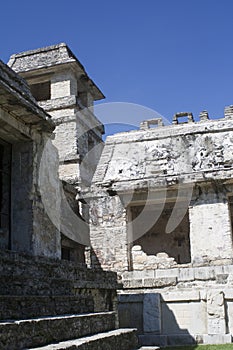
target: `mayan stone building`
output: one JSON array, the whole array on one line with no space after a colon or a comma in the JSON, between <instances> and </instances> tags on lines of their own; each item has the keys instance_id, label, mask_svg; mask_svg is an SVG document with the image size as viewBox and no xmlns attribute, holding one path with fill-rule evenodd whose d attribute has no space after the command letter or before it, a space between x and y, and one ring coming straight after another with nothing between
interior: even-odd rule
<instances>
[{"instance_id":1,"label":"mayan stone building","mask_svg":"<svg viewBox=\"0 0 233 350\"><path fill-rule=\"evenodd\" d=\"M90 179L95 169L102 146L103 127L93 114L91 107L89 112L78 113L87 105L92 105L94 99L103 98L102 94L86 74L84 69L65 44L55 46L11 56L9 64L15 71L0 61L0 300L0 348L4 350L39 349L98 349L110 348L114 350L133 350L137 348L138 340L134 329L119 329L118 324L116 291L119 287L116 273L87 267L84 255L84 243L89 243L86 205L78 205L75 198L80 187L90 185ZM97 143L96 160L87 160L81 169L80 163L82 155ZM27 77L28 84L21 76Z\"/></svg>"},{"instance_id":2,"label":"mayan stone building","mask_svg":"<svg viewBox=\"0 0 233 350\"><path fill-rule=\"evenodd\" d=\"M83 204L78 204L75 199L80 189L89 186L92 178L103 147L102 136L104 132L104 128L100 121L96 118L93 112L93 101L105 98L103 94L87 74L84 68L66 44L61 44L25 52L11 56L8 65L16 72L27 81L32 94L41 108L47 112L51 116L56 128L55 128L53 144L57 149L59 154L59 178L63 181L64 189L70 205L75 213L88 221L88 207ZM72 227L68 230L67 226L70 219L65 217L65 206L62 204L62 210L61 225L66 226L63 231L62 242L62 254L64 258L84 262L84 245L80 245L82 239L77 234L77 229ZM81 230L83 236L88 234L88 225L82 225ZM85 239L83 243L87 243Z\"/></svg>"},{"instance_id":3,"label":"mayan stone building","mask_svg":"<svg viewBox=\"0 0 233 350\"><path fill-rule=\"evenodd\" d=\"M0 245L2 250L7 249L11 250L31 253L34 255L44 255L53 257L57 257L60 244L60 240L58 230L52 225L45 212L38 188L39 160L45 144L48 139L54 130L54 126L49 115L37 105L27 86L25 81L18 77L14 72L1 62L1 106L0 151L0 223L1 230ZM58 165L58 159L57 152L54 150L51 161L54 166ZM55 188L51 182L51 188L55 193L58 190L55 183ZM50 246L46 243L50 239ZM56 171L53 176L56 177Z\"/></svg>"},{"instance_id":4,"label":"mayan stone building","mask_svg":"<svg viewBox=\"0 0 233 350\"><path fill-rule=\"evenodd\" d=\"M232 233L233 211L233 106L226 107L224 118L210 120L207 111L200 112L199 119L195 121L192 113L176 113L172 125L164 126L162 118L142 121L138 130L108 136L104 145L102 138L104 127L94 114L94 101L104 98L103 94L87 74L84 68L65 43L12 55L7 66L0 62L0 293L0 348L6 350L32 348L49 349L48 344L53 344L53 349L65 349L70 346L79 349L135 350L138 346L135 328L141 345L162 345L200 343L232 343L233 325L233 250Z\"/></svg>"},{"instance_id":5,"label":"mayan stone building","mask_svg":"<svg viewBox=\"0 0 233 350\"><path fill-rule=\"evenodd\" d=\"M108 137L95 174L89 195L90 201L90 227L91 243L94 253L92 262L106 269L117 271L122 278L124 289L119 294L120 324L136 327L142 343L163 345L201 342L208 343L224 343L232 341L233 325L233 254L232 239L233 195L233 107L226 107L224 119L210 120L207 112L202 112L196 123L191 113L179 113L174 116L172 125L164 126L161 119L150 120L142 122L139 130L116 134Z\"/></svg>"}]
</instances>

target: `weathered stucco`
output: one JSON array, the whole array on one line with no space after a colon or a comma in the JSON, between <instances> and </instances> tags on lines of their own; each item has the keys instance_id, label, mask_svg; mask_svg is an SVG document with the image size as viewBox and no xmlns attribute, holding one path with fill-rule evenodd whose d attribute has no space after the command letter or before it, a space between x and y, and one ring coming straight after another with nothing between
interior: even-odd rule
<instances>
[{"instance_id":1,"label":"weathered stucco","mask_svg":"<svg viewBox=\"0 0 233 350\"><path fill-rule=\"evenodd\" d=\"M90 227L92 248L95 253L94 263L98 262L102 267L116 270L122 277L124 287L119 297L120 325L137 327L140 341L145 345L165 345L201 342L208 343L220 343L231 342L231 296L232 282L231 273L233 258L232 236L233 144L233 119L232 108L228 106L225 110L225 117L218 120L210 120L206 112L201 113L199 122L195 122L191 113L177 113L173 119L173 125L163 127L162 120L152 120L141 122L141 130L118 134L108 137L89 192L86 196L90 201ZM188 117L188 123L179 123L181 117Z\"/></svg>"},{"instance_id":2,"label":"weathered stucco","mask_svg":"<svg viewBox=\"0 0 233 350\"><path fill-rule=\"evenodd\" d=\"M123 251L126 247L127 242L132 243L150 231L162 214L167 216L167 227L163 229L165 236L174 231L183 217L188 213L190 225L185 229L190 236L191 259L192 263L218 259L232 259L231 219L229 213L229 206L228 199L232 191L232 177L233 165L232 153L233 149L232 136L232 121L228 116L227 118L196 123L188 123L117 134L108 138L93 180L91 191L91 238L94 247L98 248L98 231L103 232L106 228L108 221L114 223L106 235L110 237L122 237L114 248L122 249L122 261L124 255ZM111 208L106 211L104 217L100 211L105 207L106 201L116 201L115 214ZM138 220L132 219L131 208L138 208L142 207ZM174 210L166 214L165 203L175 205ZM111 259L107 260L106 267L111 265ZM105 254L103 249L98 258L102 260L101 254ZM103 267L106 261L103 256ZM120 261L113 258L116 263ZM125 269L124 263L121 270ZM207 235L209 240L205 239Z\"/></svg>"}]
</instances>

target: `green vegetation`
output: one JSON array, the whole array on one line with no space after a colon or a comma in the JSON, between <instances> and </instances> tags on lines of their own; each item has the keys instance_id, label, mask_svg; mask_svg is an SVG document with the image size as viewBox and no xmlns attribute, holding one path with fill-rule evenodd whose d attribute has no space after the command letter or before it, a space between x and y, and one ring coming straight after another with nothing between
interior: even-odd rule
<instances>
[{"instance_id":1,"label":"green vegetation","mask_svg":"<svg viewBox=\"0 0 233 350\"><path fill-rule=\"evenodd\" d=\"M231 350L229 349L233 350L233 344L225 344L223 345L202 345L188 346L172 347L168 347L165 349L170 350Z\"/></svg>"}]
</instances>

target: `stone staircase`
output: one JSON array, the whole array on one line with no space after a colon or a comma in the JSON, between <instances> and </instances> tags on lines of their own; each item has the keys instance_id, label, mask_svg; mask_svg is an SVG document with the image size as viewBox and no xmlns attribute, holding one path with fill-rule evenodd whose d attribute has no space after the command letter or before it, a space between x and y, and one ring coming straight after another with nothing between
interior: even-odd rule
<instances>
[{"instance_id":1,"label":"stone staircase","mask_svg":"<svg viewBox=\"0 0 233 350\"><path fill-rule=\"evenodd\" d=\"M72 349L83 349L90 348L89 342L96 348L97 343L101 345L101 349L108 349L108 342L117 343L119 347L114 347L110 349L125 349L130 350L136 344L135 331L128 329L115 329L115 312L105 312L103 313L95 313L83 315L65 315L49 317L45 317L23 320L0 322L0 348L7 350L15 350L32 348L51 349L68 349L72 344Z\"/></svg>"},{"instance_id":2,"label":"stone staircase","mask_svg":"<svg viewBox=\"0 0 233 350\"><path fill-rule=\"evenodd\" d=\"M0 259L0 350L53 349L112 350L132 350L137 348L137 342L136 329L116 329L117 320L116 313L116 290L118 286L115 273L89 269L83 265L75 265L69 262L52 260L44 258L37 258L10 252L1 252Z\"/></svg>"}]
</instances>

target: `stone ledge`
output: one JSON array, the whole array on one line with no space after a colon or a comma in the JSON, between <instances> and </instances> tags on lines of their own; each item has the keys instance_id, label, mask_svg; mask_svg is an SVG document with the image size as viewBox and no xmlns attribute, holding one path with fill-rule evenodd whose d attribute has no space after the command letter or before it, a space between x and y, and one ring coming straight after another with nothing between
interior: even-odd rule
<instances>
[{"instance_id":1,"label":"stone ledge","mask_svg":"<svg viewBox=\"0 0 233 350\"><path fill-rule=\"evenodd\" d=\"M136 350L159 350L160 348L161 347L153 346L143 346L138 349Z\"/></svg>"},{"instance_id":2,"label":"stone ledge","mask_svg":"<svg viewBox=\"0 0 233 350\"><path fill-rule=\"evenodd\" d=\"M115 327L115 312L105 312L103 313L94 313L82 315L72 315L36 318L24 320L4 322L0 322L0 347L2 350L7 349L16 350L29 347L42 346L51 342L55 342L64 341L69 339L73 339L99 333L100 332L107 332L113 330Z\"/></svg>"},{"instance_id":3,"label":"stone ledge","mask_svg":"<svg viewBox=\"0 0 233 350\"><path fill-rule=\"evenodd\" d=\"M138 344L136 333L136 329L116 329L118 330L111 331L90 336L79 339L71 340L67 341L49 345L38 348L28 349L29 350L59 350L72 349L89 350L106 349L117 350L121 349L128 350L132 350L136 348Z\"/></svg>"},{"instance_id":4,"label":"stone ledge","mask_svg":"<svg viewBox=\"0 0 233 350\"><path fill-rule=\"evenodd\" d=\"M156 344L163 347L170 346L181 345L200 344L204 343L205 344L221 344L232 343L232 338L231 334L219 334L211 335L203 334L205 335L195 334L175 334L170 336L166 335L139 335L139 341L141 345L148 345L148 346Z\"/></svg>"},{"instance_id":5,"label":"stone ledge","mask_svg":"<svg viewBox=\"0 0 233 350\"><path fill-rule=\"evenodd\" d=\"M72 95L73 96L67 96L59 98L43 101L38 102L39 106L45 110L46 111L51 111L59 109L70 108L75 108L77 105L77 100L76 96Z\"/></svg>"},{"instance_id":6,"label":"stone ledge","mask_svg":"<svg viewBox=\"0 0 233 350\"><path fill-rule=\"evenodd\" d=\"M135 288L142 286L143 287L147 287L156 286L155 282L151 282L160 280L169 281L169 279L176 279L177 283L181 282L206 281L216 281L216 284L227 284L229 276L233 275L233 265L226 265L218 266L211 265L213 266L187 267L181 267L166 269L153 269L144 271L142 270L137 270L125 272L123 273L122 278L125 288L130 284L133 284L130 281L135 281L134 284Z\"/></svg>"},{"instance_id":7,"label":"stone ledge","mask_svg":"<svg viewBox=\"0 0 233 350\"><path fill-rule=\"evenodd\" d=\"M120 294L119 297L119 302L128 303L132 303L143 302L144 298L144 293L142 294Z\"/></svg>"},{"instance_id":8,"label":"stone ledge","mask_svg":"<svg viewBox=\"0 0 233 350\"><path fill-rule=\"evenodd\" d=\"M165 302L169 302L188 301L199 301L200 299L200 292L196 290L191 290L193 291L181 291L164 293L162 296L163 301Z\"/></svg>"},{"instance_id":9,"label":"stone ledge","mask_svg":"<svg viewBox=\"0 0 233 350\"><path fill-rule=\"evenodd\" d=\"M177 283L177 278L173 277L169 278L164 277L164 278L157 279L155 278L137 279L123 280L123 288L162 288L168 286L175 286Z\"/></svg>"},{"instance_id":10,"label":"stone ledge","mask_svg":"<svg viewBox=\"0 0 233 350\"><path fill-rule=\"evenodd\" d=\"M209 335L205 334L207 335L203 335L203 343L206 344L227 344L232 343L232 338L231 334L215 334Z\"/></svg>"}]
</instances>

